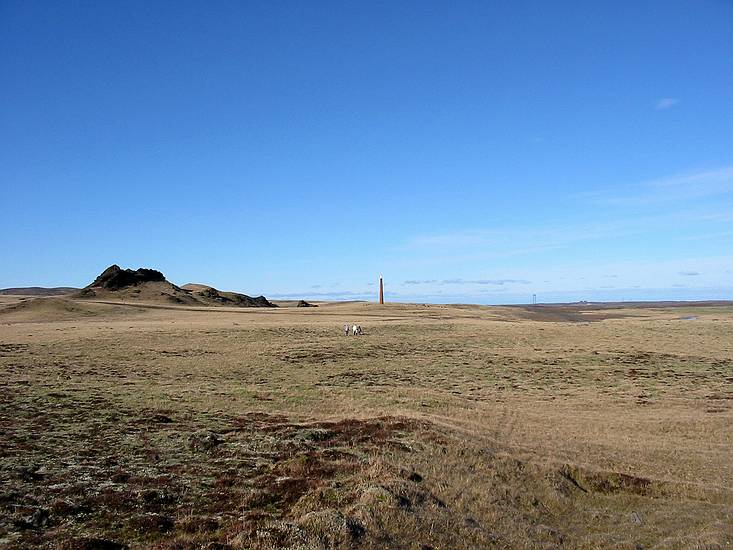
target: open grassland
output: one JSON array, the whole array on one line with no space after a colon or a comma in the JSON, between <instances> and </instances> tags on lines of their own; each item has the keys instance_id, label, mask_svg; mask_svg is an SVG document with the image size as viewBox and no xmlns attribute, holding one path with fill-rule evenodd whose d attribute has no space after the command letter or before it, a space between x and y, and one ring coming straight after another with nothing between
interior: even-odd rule
<instances>
[{"instance_id":1,"label":"open grassland","mask_svg":"<svg viewBox=\"0 0 733 550\"><path fill-rule=\"evenodd\" d=\"M346 304L321 304L319 308L246 310L116 305L51 298L32 303L5 296L0 309L0 546L79 548L436 548L729 548L733 543L733 307L727 306L606 309ZM344 337L344 322L361 323L365 336Z\"/></svg>"}]
</instances>

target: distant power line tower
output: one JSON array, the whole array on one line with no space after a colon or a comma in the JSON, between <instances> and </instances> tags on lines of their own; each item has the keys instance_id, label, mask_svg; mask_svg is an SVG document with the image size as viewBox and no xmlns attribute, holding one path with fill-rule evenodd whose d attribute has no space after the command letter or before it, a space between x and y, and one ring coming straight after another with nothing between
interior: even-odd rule
<instances>
[{"instance_id":1,"label":"distant power line tower","mask_svg":"<svg viewBox=\"0 0 733 550\"><path fill-rule=\"evenodd\" d=\"M383 305L384 303L383 279L382 275L380 275L379 280L379 303Z\"/></svg>"},{"instance_id":2,"label":"distant power line tower","mask_svg":"<svg viewBox=\"0 0 733 550\"><path fill-rule=\"evenodd\" d=\"M537 301L536 294L533 294L532 297L532 301L533 305L536 305Z\"/></svg>"}]
</instances>

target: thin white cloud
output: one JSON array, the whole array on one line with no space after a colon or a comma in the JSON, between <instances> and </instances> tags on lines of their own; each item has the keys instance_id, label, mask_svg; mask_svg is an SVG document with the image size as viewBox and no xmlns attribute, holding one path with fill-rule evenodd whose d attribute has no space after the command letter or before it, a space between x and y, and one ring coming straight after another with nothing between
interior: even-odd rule
<instances>
[{"instance_id":1,"label":"thin white cloud","mask_svg":"<svg viewBox=\"0 0 733 550\"><path fill-rule=\"evenodd\" d=\"M374 298L374 293L370 291L348 291L326 292L321 292L305 291L303 292L275 293L267 293L268 297L275 299L289 299L312 298L318 298L349 299L358 299L370 297Z\"/></svg>"},{"instance_id":2,"label":"thin white cloud","mask_svg":"<svg viewBox=\"0 0 733 550\"><path fill-rule=\"evenodd\" d=\"M695 271L681 271L677 274L684 276L699 276L700 274L699 272Z\"/></svg>"},{"instance_id":3,"label":"thin white cloud","mask_svg":"<svg viewBox=\"0 0 733 550\"><path fill-rule=\"evenodd\" d=\"M729 194L733 193L733 165L720 168L676 175L651 180L631 185L620 185L612 189L602 190L583 193L575 197L587 200L590 204L620 206L643 206L699 199Z\"/></svg>"},{"instance_id":4,"label":"thin white cloud","mask_svg":"<svg viewBox=\"0 0 733 550\"><path fill-rule=\"evenodd\" d=\"M559 223L549 226L521 229L481 230L471 230L429 235L421 235L408 240L400 250L408 252L429 251L432 257L443 256L447 253L451 261L471 261L482 257L501 258L528 255L566 248L580 242L617 238L624 235L631 235L646 231L655 220L650 218L635 217L631 219L625 219L606 222L591 222L571 226ZM474 256L462 256L463 251L474 251Z\"/></svg>"},{"instance_id":5,"label":"thin white cloud","mask_svg":"<svg viewBox=\"0 0 733 550\"><path fill-rule=\"evenodd\" d=\"M459 278L447 279L441 281L441 284L463 284L486 285L491 285L502 286L506 284L530 284L530 281L521 279L490 279L466 280Z\"/></svg>"},{"instance_id":6,"label":"thin white cloud","mask_svg":"<svg viewBox=\"0 0 733 550\"><path fill-rule=\"evenodd\" d=\"M441 285L488 285L501 286L509 284L529 284L532 282L524 279L475 279L449 278L451 279L435 280L408 280L404 281L404 285L422 285L426 284Z\"/></svg>"},{"instance_id":7,"label":"thin white cloud","mask_svg":"<svg viewBox=\"0 0 733 550\"><path fill-rule=\"evenodd\" d=\"M724 239L729 240L733 240L733 231L723 231L725 232L709 233L689 236L684 239L688 241L713 240Z\"/></svg>"},{"instance_id":8,"label":"thin white cloud","mask_svg":"<svg viewBox=\"0 0 733 550\"><path fill-rule=\"evenodd\" d=\"M733 166L728 166L713 170L708 170L678 175L658 179L649 181L642 185L649 187L658 188L687 187L706 186L712 184L723 183L728 185L733 184Z\"/></svg>"},{"instance_id":9,"label":"thin white cloud","mask_svg":"<svg viewBox=\"0 0 733 550\"><path fill-rule=\"evenodd\" d=\"M656 102L655 106L655 110L666 110L671 108L680 102L677 98L664 97L666 98L661 98Z\"/></svg>"}]
</instances>

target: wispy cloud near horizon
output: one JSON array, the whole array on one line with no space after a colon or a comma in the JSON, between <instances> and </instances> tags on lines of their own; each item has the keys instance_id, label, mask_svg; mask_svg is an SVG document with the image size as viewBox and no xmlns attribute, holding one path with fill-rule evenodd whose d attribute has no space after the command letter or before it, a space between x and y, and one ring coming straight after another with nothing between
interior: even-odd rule
<instances>
[{"instance_id":1,"label":"wispy cloud near horizon","mask_svg":"<svg viewBox=\"0 0 733 550\"><path fill-rule=\"evenodd\" d=\"M665 97L657 100L655 104L655 110L667 110L673 107L679 103L679 100L675 98Z\"/></svg>"},{"instance_id":2,"label":"wispy cloud near horizon","mask_svg":"<svg viewBox=\"0 0 733 550\"><path fill-rule=\"evenodd\" d=\"M376 293L366 290L368 291L344 291L322 292L305 291L301 292L273 293L268 293L268 297L274 299L295 299L314 298L359 299L373 297Z\"/></svg>"},{"instance_id":3,"label":"wispy cloud near horizon","mask_svg":"<svg viewBox=\"0 0 733 550\"><path fill-rule=\"evenodd\" d=\"M389 301L420 303L518 303L531 301L533 293L543 302L583 300L670 299L711 299L732 296L730 286L733 282L729 275L733 270L733 256L692 256L663 260L625 260L612 263L543 267L543 275L550 277L546 280L532 280L533 268L516 268L515 277L476 278L412 279L390 282L385 290ZM366 290L362 283L351 290L284 292L264 292L267 297L272 299L355 300L377 301L377 292ZM674 289L685 288L685 294L675 293Z\"/></svg>"},{"instance_id":4,"label":"wispy cloud near horizon","mask_svg":"<svg viewBox=\"0 0 733 550\"><path fill-rule=\"evenodd\" d=\"M452 279L435 280L408 280L404 281L404 285L420 285L424 284L445 285L488 285L501 286L509 284L531 284L531 281L520 279L473 279L451 278Z\"/></svg>"},{"instance_id":5,"label":"wispy cloud near horizon","mask_svg":"<svg viewBox=\"0 0 733 550\"><path fill-rule=\"evenodd\" d=\"M702 199L729 194L733 194L733 166L725 166L720 168L674 175L645 181L635 184L629 184L616 186L612 189L598 190L579 194L576 198L584 199L591 204L614 206L649 206L659 204Z\"/></svg>"},{"instance_id":6,"label":"wispy cloud near horizon","mask_svg":"<svg viewBox=\"0 0 733 550\"><path fill-rule=\"evenodd\" d=\"M559 221L529 228L516 228L478 229L417 236L410 239L401 247L402 251L430 251L434 256L446 252L455 255L468 250L474 251L477 257L464 259L478 259L478 256L494 258L526 256L565 248L589 241L610 239L637 234L644 231L651 225L668 221L666 219L634 217L607 221L589 221L572 225Z\"/></svg>"},{"instance_id":7,"label":"wispy cloud near horizon","mask_svg":"<svg viewBox=\"0 0 733 550\"><path fill-rule=\"evenodd\" d=\"M521 279L489 279L467 280L459 278L447 279L441 281L441 284L464 284L489 285L502 286L506 284L530 284L530 281Z\"/></svg>"}]
</instances>

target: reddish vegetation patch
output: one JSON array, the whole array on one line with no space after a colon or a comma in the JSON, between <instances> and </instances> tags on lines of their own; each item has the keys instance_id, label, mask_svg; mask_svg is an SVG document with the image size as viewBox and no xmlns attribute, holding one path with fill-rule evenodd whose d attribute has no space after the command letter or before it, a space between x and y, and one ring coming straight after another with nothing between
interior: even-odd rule
<instances>
[{"instance_id":1,"label":"reddish vegetation patch","mask_svg":"<svg viewBox=\"0 0 733 550\"><path fill-rule=\"evenodd\" d=\"M384 443L389 441L401 432L413 432L426 423L410 419L390 417L381 417L369 419L347 419L330 422L318 422L306 424L298 424L290 423L286 417L276 415L270 416L263 413L250 413L237 420L236 424L243 430L255 428L267 433L295 435L302 430L313 441L317 441L320 447L331 447L367 443Z\"/></svg>"},{"instance_id":2,"label":"reddish vegetation patch","mask_svg":"<svg viewBox=\"0 0 733 550\"><path fill-rule=\"evenodd\" d=\"M384 442L390 439L395 432L408 431L414 431L417 427L417 422L387 417L367 421L361 420L347 419L332 423L322 423L320 426L331 431L335 436L330 440L334 446L345 443L356 444L367 442Z\"/></svg>"},{"instance_id":3,"label":"reddish vegetation patch","mask_svg":"<svg viewBox=\"0 0 733 550\"><path fill-rule=\"evenodd\" d=\"M368 464L367 456L386 445L401 445L400 440L418 429L418 423L406 419L384 418L298 424L284 416L253 413L237 418L216 420L216 431L206 426L207 418L180 419L168 410L128 411L116 408L101 395L81 402L59 395L62 406L47 409L41 400L29 400L21 407L11 407L12 400L0 401L0 429L6 443L6 460L0 467L0 519L0 535L21 547L35 545L68 548L122 548L123 543L177 547L199 547L205 543L222 544L234 534L246 547L249 535L267 532L268 544L294 535L277 531L276 520L289 518L293 507L306 496L317 501L326 497L333 487L349 487ZM86 437L58 437L50 431L65 426L85 427ZM345 488L346 500L354 497Z\"/></svg>"},{"instance_id":4,"label":"reddish vegetation patch","mask_svg":"<svg viewBox=\"0 0 733 550\"><path fill-rule=\"evenodd\" d=\"M652 487L652 481L648 479L620 473L613 473L611 474L591 474L585 476L585 480L592 490L606 494L619 493L621 492L642 495L647 495Z\"/></svg>"},{"instance_id":5,"label":"reddish vegetation patch","mask_svg":"<svg viewBox=\"0 0 733 550\"><path fill-rule=\"evenodd\" d=\"M616 472L596 472L586 471L566 464L560 471L560 475L584 492L593 492L605 494L625 493L648 496L654 491L661 491L662 487L648 479Z\"/></svg>"}]
</instances>

